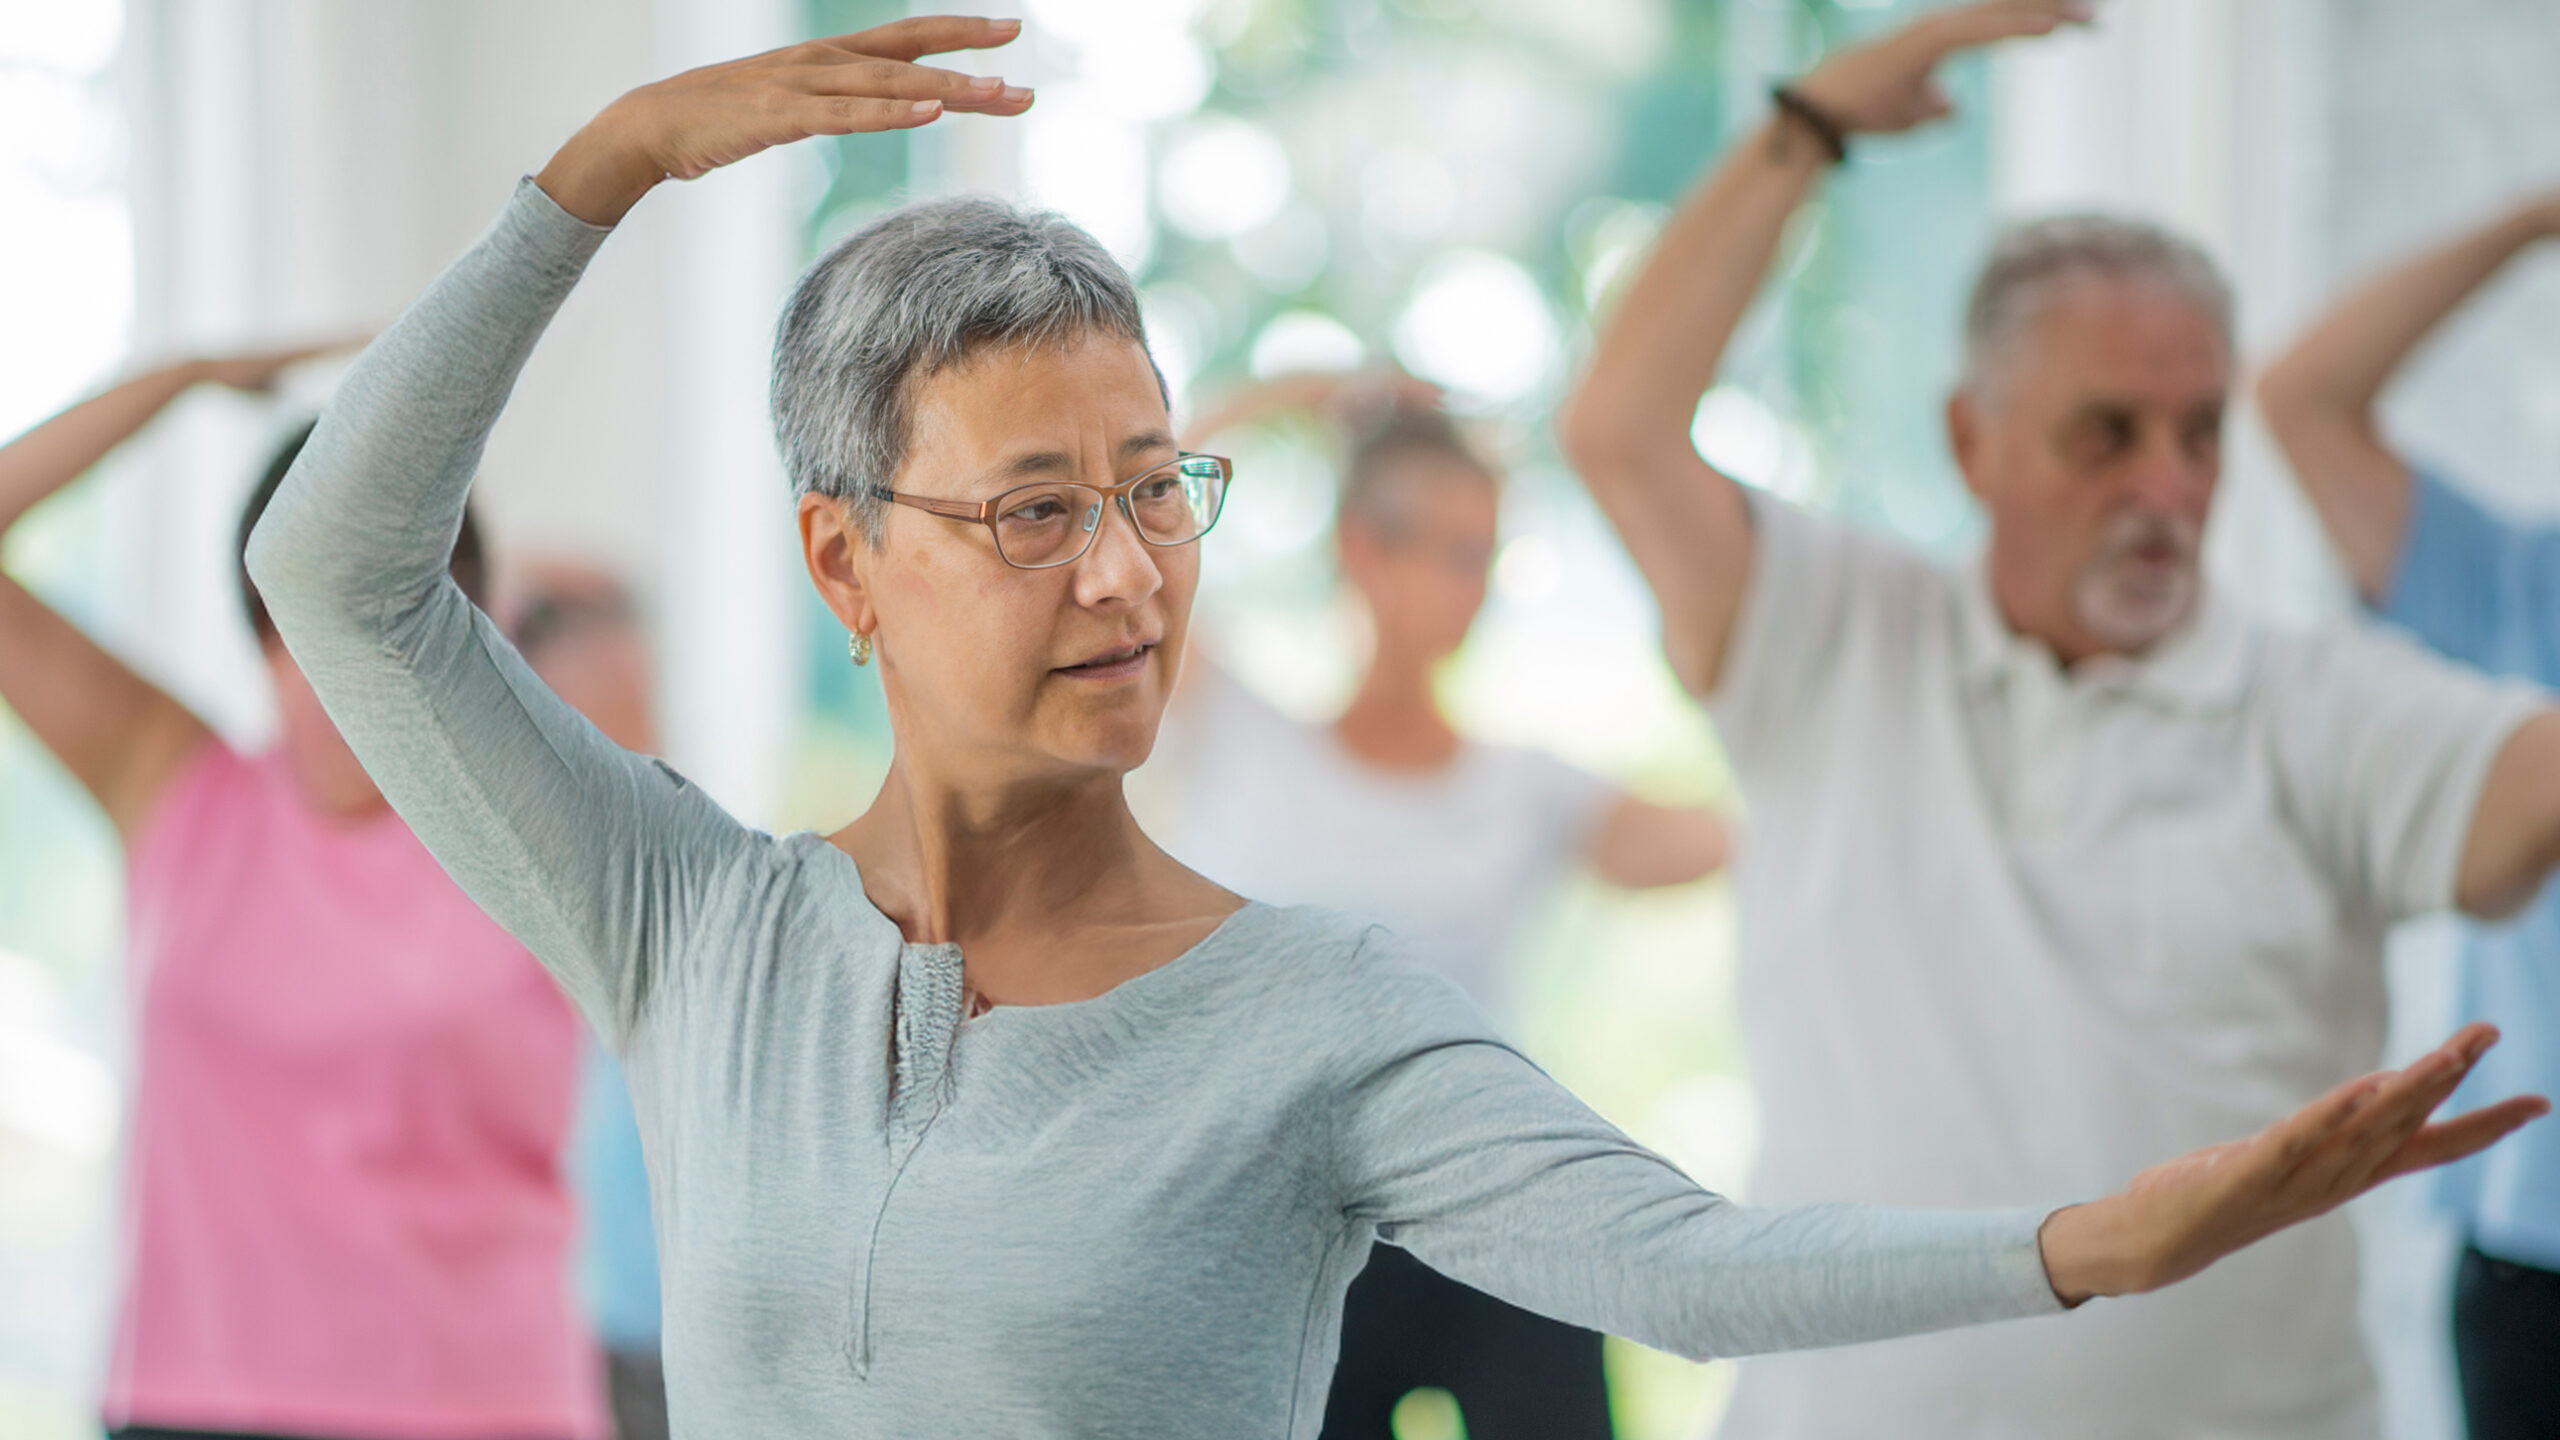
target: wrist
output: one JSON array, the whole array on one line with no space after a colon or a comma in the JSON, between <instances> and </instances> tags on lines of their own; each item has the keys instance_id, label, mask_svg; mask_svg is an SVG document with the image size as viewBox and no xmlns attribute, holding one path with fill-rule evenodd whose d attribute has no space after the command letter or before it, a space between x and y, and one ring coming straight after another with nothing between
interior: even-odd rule
<instances>
[{"instance_id":1,"label":"wrist","mask_svg":"<svg viewBox=\"0 0 2560 1440\"><path fill-rule=\"evenodd\" d=\"M666 177L664 169L643 148L627 138L618 105L608 107L572 136L534 178L538 187L567 213L588 224L607 227L617 224L637 202Z\"/></svg>"},{"instance_id":2,"label":"wrist","mask_svg":"<svg viewBox=\"0 0 2560 1440\"><path fill-rule=\"evenodd\" d=\"M2092 1298L2139 1293L2150 1288L2145 1251L2111 1198L2063 1207L2048 1215L2038 1231L2038 1241L2049 1284L2065 1308L2074 1308Z\"/></svg>"},{"instance_id":3,"label":"wrist","mask_svg":"<svg viewBox=\"0 0 2560 1440\"><path fill-rule=\"evenodd\" d=\"M1780 125L1791 124L1807 134L1828 156L1834 164L1845 163L1848 157L1847 137L1850 131L1835 109L1803 93L1800 85L1783 84L1772 87L1770 93Z\"/></svg>"}]
</instances>

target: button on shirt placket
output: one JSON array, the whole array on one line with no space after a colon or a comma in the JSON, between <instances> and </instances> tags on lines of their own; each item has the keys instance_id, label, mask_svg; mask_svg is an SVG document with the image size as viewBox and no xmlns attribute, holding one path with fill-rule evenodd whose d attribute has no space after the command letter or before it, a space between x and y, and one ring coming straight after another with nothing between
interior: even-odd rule
<instances>
[{"instance_id":1,"label":"button on shirt placket","mask_svg":"<svg viewBox=\"0 0 2560 1440\"><path fill-rule=\"evenodd\" d=\"M2047 654L2016 641L2019 649L2006 669L2006 681L2001 698L2008 711L2007 784L2010 842L2024 851L2069 822L2074 809L2081 747L2085 732L2079 711L2087 699Z\"/></svg>"},{"instance_id":2,"label":"button on shirt placket","mask_svg":"<svg viewBox=\"0 0 2560 1440\"><path fill-rule=\"evenodd\" d=\"M907 944L900 948L895 1000L894 1051L885 1139L889 1160L864 1245L861 1273L856 1279L850 1364L857 1379L868 1379L872 1358L872 1288L880 1238L888 1207L907 1168L949 1100L950 1060L966 1003L962 952L952 944Z\"/></svg>"}]
</instances>

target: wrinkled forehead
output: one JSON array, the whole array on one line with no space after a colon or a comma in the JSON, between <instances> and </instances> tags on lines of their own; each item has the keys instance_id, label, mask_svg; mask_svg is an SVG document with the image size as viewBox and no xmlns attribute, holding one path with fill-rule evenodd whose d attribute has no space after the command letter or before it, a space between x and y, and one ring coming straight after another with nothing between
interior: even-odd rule
<instances>
[{"instance_id":1,"label":"wrinkled forehead","mask_svg":"<svg viewBox=\"0 0 2560 1440\"><path fill-rule=\"evenodd\" d=\"M910 380L911 440L902 470L911 477L924 470L952 480L1040 479L1066 475L1089 482L1114 479L1135 467L1172 458L1172 424L1158 376L1144 347L1132 339L1100 332L1088 332L1062 340L986 346L955 363Z\"/></svg>"},{"instance_id":2,"label":"wrinkled forehead","mask_svg":"<svg viewBox=\"0 0 2560 1440\"><path fill-rule=\"evenodd\" d=\"M2232 385L2232 355L2219 317L2208 307L2170 283L2138 277L2086 276L2059 283L2013 340L1999 367L1998 383L2033 409L2071 408L2098 400L2139 409L2185 412L2225 405Z\"/></svg>"}]
</instances>

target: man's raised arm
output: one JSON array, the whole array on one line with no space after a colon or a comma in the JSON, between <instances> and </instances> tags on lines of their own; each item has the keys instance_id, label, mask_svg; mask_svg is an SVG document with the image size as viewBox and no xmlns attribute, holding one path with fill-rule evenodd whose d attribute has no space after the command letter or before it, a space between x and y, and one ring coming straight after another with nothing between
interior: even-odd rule
<instances>
[{"instance_id":1,"label":"man's raised arm","mask_svg":"<svg viewBox=\"0 0 2560 1440\"><path fill-rule=\"evenodd\" d=\"M2036 35L2087 17L2087 5L2059 0L1992 0L1933 12L1896 31L1834 56L1790 89L1779 111L1733 149L1675 213L1603 328L1593 359L1557 418L1559 441L1657 595L1669 661L1685 687L1701 696L1714 689L1751 562L1750 523L1740 490L1698 456L1688 436L1698 401L1713 382L1728 344L1773 261L1786 225L1849 134L1902 131L1948 113L1948 103L1932 78L1938 64L1955 52L2007 38Z\"/></svg>"}]
</instances>

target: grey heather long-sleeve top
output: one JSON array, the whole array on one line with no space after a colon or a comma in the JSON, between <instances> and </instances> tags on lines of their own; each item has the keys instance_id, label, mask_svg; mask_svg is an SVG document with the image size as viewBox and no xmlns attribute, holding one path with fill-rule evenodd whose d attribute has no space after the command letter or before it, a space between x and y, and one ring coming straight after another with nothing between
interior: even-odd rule
<instances>
[{"instance_id":1,"label":"grey heather long-sleeve top","mask_svg":"<svg viewBox=\"0 0 2560 1440\"><path fill-rule=\"evenodd\" d=\"M1314 1436L1335 1356L1341 1298L1375 1236L1519 1305L1696 1358L1854 1342L2056 1310L2036 1245L2040 1214L1743 1208L1705 1190L1598 1118L1491 1033L1450 985L1394 957L1391 938L1324 912L1248 904L1190 952L1095 999L964 1017L957 947L905 943L845 854L811 833L778 838L739 824L667 766L617 749L539 683L444 569L479 452L525 358L607 233L570 218L527 180L496 223L358 362L253 538L249 566L284 640L394 807L472 897L530 947L624 1059L646 1143L664 1278L666 1367L676 1432L690 1436Z\"/></svg>"}]
</instances>

